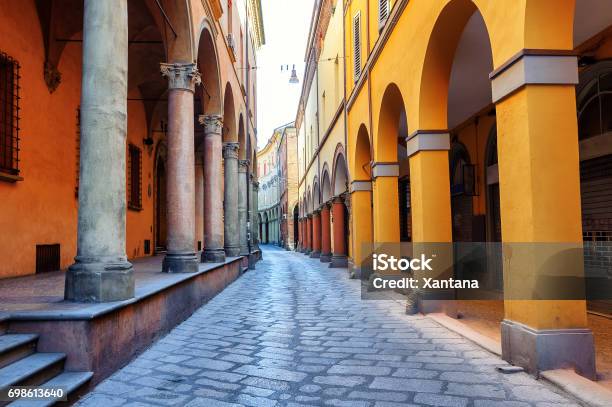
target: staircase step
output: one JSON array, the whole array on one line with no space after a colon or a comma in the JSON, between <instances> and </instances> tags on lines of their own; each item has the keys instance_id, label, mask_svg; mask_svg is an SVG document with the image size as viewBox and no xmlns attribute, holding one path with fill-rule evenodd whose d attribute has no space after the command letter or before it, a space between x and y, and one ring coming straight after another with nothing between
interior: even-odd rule
<instances>
[{"instance_id":1,"label":"staircase step","mask_svg":"<svg viewBox=\"0 0 612 407\"><path fill-rule=\"evenodd\" d=\"M35 386L40 384L59 374L63 369L63 365L66 355L62 353L34 353L7 366L0 369L0 390L10 386Z\"/></svg>"},{"instance_id":2,"label":"staircase step","mask_svg":"<svg viewBox=\"0 0 612 407\"><path fill-rule=\"evenodd\" d=\"M0 336L0 369L35 352L36 344L39 335L31 334L6 334Z\"/></svg>"},{"instance_id":3,"label":"staircase step","mask_svg":"<svg viewBox=\"0 0 612 407\"><path fill-rule=\"evenodd\" d=\"M69 401L74 401L77 393L86 383L90 381L93 376L93 372L64 372L39 386L50 388L62 388L67 396ZM32 400L17 400L8 405L11 407L45 407L52 406L59 401L57 400L40 400L36 401Z\"/></svg>"}]
</instances>

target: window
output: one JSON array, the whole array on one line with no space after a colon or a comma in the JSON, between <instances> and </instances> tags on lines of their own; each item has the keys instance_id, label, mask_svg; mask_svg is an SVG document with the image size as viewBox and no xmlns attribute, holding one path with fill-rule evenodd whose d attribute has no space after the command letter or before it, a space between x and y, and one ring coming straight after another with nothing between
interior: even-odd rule
<instances>
[{"instance_id":1,"label":"window","mask_svg":"<svg viewBox=\"0 0 612 407\"><path fill-rule=\"evenodd\" d=\"M389 16L390 11L390 7L389 0L379 0L379 31L383 29Z\"/></svg>"},{"instance_id":2,"label":"window","mask_svg":"<svg viewBox=\"0 0 612 407\"><path fill-rule=\"evenodd\" d=\"M19 67L19 63L4 53L0 53L0 172L12 176L12 181L18 180L19 170L19 138L18 134L19 130Z\"/></svg>"},{"instance_id":3,"label":"window","mask_svg":"<svg viewBox=\"0 0 612 407\"><path fill-rule=\"evenodd\" d=\"M141 210L142 208L141 181L142 163L142 154L141 149L132 144L129 144L128 167L129 171L128 180L128 208L134 210Z\"/></svg>"},{"instance_id":4,"label":"window","mask_svg":"<svg viewBox=\"0 0 612 407\"><path fill-rule=\"evenodd\" d=\"M609 111L612 111L612 70L606 70L600 74L587 85L585 89L581 91L580 97L581 101L578 114L579 126L579 139L582 140L612 132L612 116Z\"/></svg>"},{"instance_id":5,"label":"window","mask_svg":"<svg viewBox=\"0 0 612 407\"><path fill-rule=\"evenodd\" d=\"M356 83L361 75L361 24L360 13L357 13L353 19L353 28L354 62L354 80Z\"/></svg>"}]
</instances>

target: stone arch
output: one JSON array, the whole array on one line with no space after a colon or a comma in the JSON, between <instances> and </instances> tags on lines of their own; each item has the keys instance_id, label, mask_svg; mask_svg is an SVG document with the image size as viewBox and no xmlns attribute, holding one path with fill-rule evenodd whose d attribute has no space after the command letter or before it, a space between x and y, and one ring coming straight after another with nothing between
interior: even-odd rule
<instances>
[{"instance_id":1,"label":"stone arch","mask_svg":"<svg viewBox=\"0 0 612 407\"><path fill-rule=\"evenodd\" d=\"M354 155L351 174L354 180L371 180L371 170L372 156L371 145L368 131L365 125L361 124L358 131L354 151Z\"/></svg>"},{"instance_id":2,"label":"stone arch","mask_svg":"<svg viewBox=\"0 0 612 407\"><path fill-rule=\"evenodd\" d=\"M450 0L439 14L433 27L432 32L429 38L422 68L417 107L418 111L416 117L419 123L411 123L416 125L418 130L444 130L448 128L448 106L450 78L456 51L466 25L475 12L479 10L475 3L470 0ZM491 47L491 38L487 29L490 49ZM483 14L486 28L486 19Z\"/></svg>"},{"instance_id":3,"label":"stone arch","mask_svg":"<svg viewBox=\"0 0 612 407\"><path fill-rule=\"evenodd\" d=\"M322 202L325 203L331 200L332 196L333 196L333 192L331 184L331 180L329 167L326 162L323 167L322 175L321 188L321 192Z\"/></svg>"},{"instance_id":4,"label":"stone arch","mask_svg":"<svg viewBox=\"0 0 612 407\"><path fill-rule=\"evenodd\" d=\"M398 162L398 139L401 144L405 144L405 138L407 134L406 112L403 98L399 88L395 83L390 83L386 88L381 101L378 123L378 129L374 136L374 151L375 161L380 162Z\"/></svg>"},{"instance_id":5,"label":"stone arch","mask_svg":"<svg viewBox=\"0 0 612 407\"><path fill-rule=\"evenodd\" d=\"M321 202L321 198L320 187L318 177L315 177L314 182L313 180L312 197L312 210L317 210L320 206Z\"/></svg>"},{"instance_id":6,"label":"stone arch","mask_svg":"<svg viewBox=\"0 0 612 407\"><path fill-rule=\"evenodd\" d=\"M233 90L230 83L228 82L225 87L224 97L223 124L223 142L238 142L239 139L237 131L235 110Z\"/></svg>"},{"instance_id":7,"label":"stone arch","mask_svg":"<svg viewBox=\"0 0 612 407\"><path fill-rule=\"evenodd\" d=\"M197 65L202 77L202 85L196 88L196 97L200 97L200 102L196 108L205 114L222 114L221 82L218 59L218 55L215 43L207 19L201 24L201 32L199 37L198 48Z\"/></svg>"},{"instance_id":8,"label":"stone arch","mask_svg":"<svg viewBox=\"0 0 612 407\"><path fill-rule=\"evenodd\" d=\"M335 197L343 193L345 193L348 189L348 182L349 180L345 155L344 149L342 144L338 144L334 155L333 166L333 170L331 182L332 186L332 192Z\"/></svg>"},{"instance_id":9,"label":"stone arch","mask_svg":"<svg viewBox=\"0 0 612 407\"><path fill-rule=\"evenodd\" d=\"M160 0L163 8L170 22L172 22L172 27L167 23L159 11L154 14L159 22L158 23L162 28L162 32L167 46L168 62L191 62L196 59L193 34L194 30L192 19L190 0Z\"/></svg>"}]
</instances>

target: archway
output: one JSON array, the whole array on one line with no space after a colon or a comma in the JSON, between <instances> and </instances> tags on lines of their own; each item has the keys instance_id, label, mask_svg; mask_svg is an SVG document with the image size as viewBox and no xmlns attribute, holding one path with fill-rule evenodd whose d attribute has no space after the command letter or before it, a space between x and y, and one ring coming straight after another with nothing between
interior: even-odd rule
<instances>
[{"instance_id":1,"label":"archway","mask_svg":"<svg viewBox=\"0 0 612 407\"><path fill-rule=\"evenodd\" d=\"M293 249L296 250L301 243L299 235L299 210L298 205L295 205L294 209L293 210L293 229L292 231L293 235L293 239L294 245Z\"/></svg>"},{"instance_id":2,"label":"archway","mask_svg":"<svg viewBox=\"0 0 612 407\"><path fill-rule=\"evenodd\" d=\"M230 83L228 82L225 87L224 97L223 102L223 142L239 142L239 137L237 129L234 100L233 90Z\"/></svg>"},{"instance_id":3,"label":"archway","mask_svg":"<svg viewBox=\"0 0 612 407\"><path fill-rule=\"evenodd\" d=\"M612 275L612 259L607 255L612 239L612 61L602 61L584 69L580 76L580 83L577 89L577 98L580 164L581 200L582 210L582 228L585 252L585 268L588 310L602 314L612 315L612 301L602 298L601 293L608 293L605 298L612 299L612 286L609 282Z\"/></svg>"},{"instance_id":4,"label":"archway","mask_svg":"<svg viewBox=\"0 0 612 407\"><path fill-rule=\"evenodd\" d=\"M409 186L409 167L405 140L408 134L406 112L404 106L403 98L399 89L395 84L391 83L387 87L382 98L378 120L378 127L374 139L374 149L375 159L372 165L374 220L374 241L381 243L390 242L398 242L402 240L410 240L408 216L409 216L409 205L407 201Z\"/></svg>"},{"instance_id":5,"label":"archway","mask_svg":"<svg viewBox=\"0 0 612 407\"><path fill-rule=\"evenodd\" d=\"M372 203L372 196L371 167L372 159L371 146L368 131L365 125L361 124L357 132L351 163L351 174L352 178L351 187L351 205L352 215L350 218L350 224L352 236L351 259L350 263L353 269L351 272L354 276L358 276L362 264L367 258L370 252L364 253L364 247L373 242Z\"/></svg>"}]
</instances>

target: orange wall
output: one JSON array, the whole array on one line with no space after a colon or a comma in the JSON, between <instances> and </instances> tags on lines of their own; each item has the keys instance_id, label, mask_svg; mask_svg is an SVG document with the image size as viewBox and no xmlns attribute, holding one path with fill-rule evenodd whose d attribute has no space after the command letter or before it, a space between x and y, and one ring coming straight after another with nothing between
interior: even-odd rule
<instances>
[{"instance_id":1,"label":"orange wall","mask_svg":"<svg viewBox=\"0 0 612 407\"><path fill-rule=\"evenodd\" d=\"M77 165L77 111L80 101L81 50L80 43L68 43L63 53L59 67L62 77L61 83L55 92L50 94L43 77L44 45L37 12L33 0L3 2L0 17L0 50L17 60L20 65L20 158L20 173L24 180L13 184L0 180L0 278L30 274L35 272L36 244L61 244L61 266L63 270L71 264L76 253L77 207L79 202L75 196ZM129 101L128 106L128 139L143 149L142 184L143 210L139 212L127 211L127 255L132 258L144 255L144 239L151 239L151 246L153 250L153 154L149 155L142 143L146 131L143 104L138 101ZM138 97L137 92L130 92L130 97ZM152 194L148 194L150 184Z\"/></svg>"}]
</instances>

